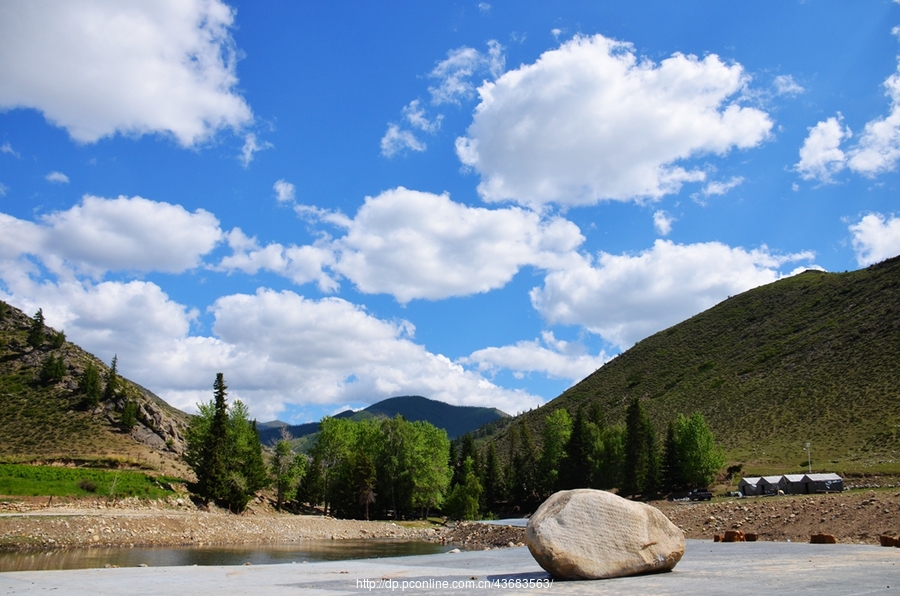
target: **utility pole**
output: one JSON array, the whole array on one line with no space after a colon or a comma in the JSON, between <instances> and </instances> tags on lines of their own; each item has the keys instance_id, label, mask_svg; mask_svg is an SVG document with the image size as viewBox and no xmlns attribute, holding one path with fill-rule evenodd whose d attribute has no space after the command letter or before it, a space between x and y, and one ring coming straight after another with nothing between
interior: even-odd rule
<instances>
[{"instance_id":1,"label":"utility pole","mask_svg":"<svg viewBox=\"0 0 900 596\"><path fill-rule=\"evenodd\" d=\"M810 474L812 473L811 466L811 461L810 442L806 442L806 445L805 450L807 451L808 457L808 470Z\"/></svg>"}]
</instances>

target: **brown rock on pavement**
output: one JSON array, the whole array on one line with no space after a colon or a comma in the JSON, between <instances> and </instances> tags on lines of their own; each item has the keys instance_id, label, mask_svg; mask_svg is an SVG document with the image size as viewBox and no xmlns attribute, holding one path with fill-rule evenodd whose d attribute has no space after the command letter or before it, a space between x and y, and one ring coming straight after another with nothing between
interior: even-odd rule
<instances>
[{"instance_id":1,"label":"brown rock on pavement","mask_svg":"<svg viewBox=\"0 0 900 596\"><path fill-rule=\"evenodd\" d=\"M558 579L600 579L626 576L672 569L683 556L685 545L683 532L657 509L645 504L630 501L608 492L588 489L578 489L557 492L543 503L529 520L526 529L526 543L533 557L544 569Z\"/></svg>"},{"instance_id":2,"label":"brown rock on pavement","mask_svg":"<svg viewBox=\"0 0 900 596\"><path fill-rule=\"evenodd\" d=\"M810 544L837 544L837 540L835 536L830 534L820 533L811 535L810 540Z\"/></svg>"}]
</instances>

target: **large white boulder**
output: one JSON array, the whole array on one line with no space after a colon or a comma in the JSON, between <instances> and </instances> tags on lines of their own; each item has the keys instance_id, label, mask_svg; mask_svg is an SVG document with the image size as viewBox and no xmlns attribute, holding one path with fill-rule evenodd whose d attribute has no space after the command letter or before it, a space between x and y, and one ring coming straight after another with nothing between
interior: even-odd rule
<instances>
[{"instance_id":1,"label":"large white boulder","mask_svg":"<svg viewBox=\"0 0 900 596\"><path fill-rule=\"evenodd\" d=\"M682 557L685 546L684 533L656 508L642 503L630 501L608 492L589 489L559 491L545 501L529 520L526 529L526 543L535 560L553 576L560 579L600 579L671 570Z\"/></svg>"}]
</instances>

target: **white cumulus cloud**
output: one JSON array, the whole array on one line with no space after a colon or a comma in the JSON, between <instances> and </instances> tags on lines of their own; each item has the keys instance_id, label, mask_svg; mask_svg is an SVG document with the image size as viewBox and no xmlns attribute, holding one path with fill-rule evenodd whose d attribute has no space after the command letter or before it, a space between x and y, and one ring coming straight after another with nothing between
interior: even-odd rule
<instances>
[{"instance_id":1,"label":"white cumulus cloud","mask_svg":"<svg viewBox=\"0 0 900 596\"><path fill-rule=\"evenodd\" d=\"M171 135L183 146L195 146L225 128L238 129L252 121L252 113L246 102L237 92L236 53L230 32L235 12L219 0L162 0L154 2L118 2L114 0L30 0L26 2L1 2L0 12L0 109L33 108L41 111L50 122L66 129L75 141L87 143L118 133L129 135L160 133Z\"/></svg>"},{"instance_id":2,"label":"white cumulus cloud","mask_svg":"<svg viewBox=\"0 0 900 596\"><path fill-rule=\"evenodd\" d=\"M59 184L66 184L70 182L69 178L62 172L55 171L49 173L45 176L45 180L52 183Z\"/></svg>"},{"instance_id":3,"label":"white cumulus cloud","mask_svg":"<svg viewBox=\"0 0 900 596\"><path fill-rule=\"evenodd\" d=\"M676 220L663 210L657 210L653 216L654 227L657 233L663 236L668 235L672 229L672 225Z\"/></svg>"},{"instance_id":4,"label":"white cumulus cloud","mask_svg":"<svg viewBox=\"0 0 900 596\"><path fill-rule=\"evenodd\" d=\"M785 263L812 259L811 253L780 256L773 254L765 247L753 250L732 247L716 242L682 245L666 240L657 240L651 248L634 255L614 255L601 252L596 258L584 257L571 267L549 272L542 287L532 289L531 296L533 305L549 323L581 325L624 350L641 339L707 309L729 296L778 279L782 275L778 269Z\"/></svg>"},{"instance_id":5,"label":"white cumulus cloud","mask_svg":"<svg viewBox=\"0 0 900 596\"><path fill-rule=\"evenodd\" d=\"M338 289L338 283L323 268L334 264L334 252L326 241L301 246L293 245L285 246L279 243L271 243L261 247L256 238L247 237L240 228L235 228L226 235L232 254L223 258L214 269L222 271L240 271L251 276L262 270L267 270L283 276L298 284L302 284L315 281L322 291L330 292Z\"/></svg>"},{"instance_id":6,"label":"white cumulus cloud","mask_svg":"<svg viewBox=\"0 0 900 596\"><path fill-rule=\"evenodd\" d=\"M713 54L702 59L678 53L658 64L636 56L632 45L596 35L592 37L577 36L557 49L544 53L534 64L525 65L479 87L480 102L466 136L457 139L457 153L462 162L482 175L479 191L486 201L510 200L534 206L553 202L564 205L592 204L602 200L655 199L678 190L684 182L705 180L704 171L679 166L681 160L709 154L722 155L733 149L754 147L767 138L773 124L766 112L737 103L749 80L739 64L726 64Z\"/></svg>"},{"instance_id":7,"label":"white cumulus cloud","mask_svg":"<svg viewBox=\"0 0 900 596\"><path fill-rule=\"evenodd\" d=\"M886 217L878 212L862 217L860 221L851 225L849 229L853 235L853 246L859 265L866 266L896 256L900 253L900 218L893 215Z\"/></svg>"},{"instance_id":8,"label":"white cumulus cloud","mask_svg":"<svg viewBox=\"0 0 900 596\"><path fill-rule=\"evenodd\" d=\"M832 181L833 175L841 171L846 166L846 157L840 146L843 141L852 136L851 130L842 125L840 115L820 122L812 127L800 151L800 160L794 167L803 179L816 180L827 183Z\"/></svg>"},{"instance_id":9,"label":"white cumulus cloud","mask_svg":"<svg viewBox=\"0 0 900 596\"><path fill-rule=\"evenodd\" d=\"M534 372L544 374L552 378L563 379L576 383L595 371L611 358L604 353L594 356L587 353L583 345L576 342L568 342L556 339L551 331L545 331L540 340L518 342L511 346L490 347L475 351L469 356L460 360L465 364L475 364L480 371L491 373L501 369L509 370L518 375Z\"/></svg>"},{"instance_id":10,"label":"white cumulus cloud","mask_svg":"<svg viewBox=\"0 0 900 596\"><path fill-rule=\"evenodd\" d=\"M399 188L380 193L377 197L368 197L353 219L346 221L346 234L335 242L340 257L334 269L350 280L364 293L387 293L404 303L416 298L437 299L489 291L504 286L522 266L553 267L566 258L584 239L576 225L559 218L543 220L535 213L517 208L497 209L473 208L453 201L447 196Z\"/></svg>"},{"instance_id":11,"label":"white cumulus cloud","mask_svg":"<svg viewBox=\"0 0 900 596\"><path fill-rule=\"evenodd\" d=\"M280 179L274 183L273 188L276 193L276 200L280 203L290 203L295 200L296 192L295 186L291 183L283 179Z\"/></svg>"},{"instance_id":12,"label":"white cumulus cloud","mask_svg":"<svg viewBox=\"0 0 900 596\"><path fill-rule=\"evenodd\" d=\"M202 258L218 244L222 237L217 218L200 208L192 213L180 206L137 197L108 199L86 195L80 204L65 210L41 216L38 223L28 222L0 213L0 227L4 232L0 241L0 255L10 258L31 255L40 258L53 272L60 273L71 267L92 275L100 275L108 271L155 271L177 273L199 266Z\"/></svg>"},{"instance_id":13,"label":"white cumulus cloud","mask_svg":"<svg viewBox=\"0 0 900 596\"><path fill-rule=\"evenodd\" d=\"M890 99L890 111L888 115L871 121L866 124L857 144L848 151L848 165L853 171L868 176L872 176L886 172L895 170L900 159L900 69L885 80L884 85L886 94Z\"/></svg>"}]
</instances>

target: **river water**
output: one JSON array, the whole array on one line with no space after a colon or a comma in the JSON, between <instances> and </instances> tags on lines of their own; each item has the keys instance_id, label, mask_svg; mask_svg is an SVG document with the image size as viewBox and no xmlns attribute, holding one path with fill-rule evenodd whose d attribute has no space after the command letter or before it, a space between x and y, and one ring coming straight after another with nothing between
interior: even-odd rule
<instances>
[{"instance_id":1,"label":"river water","mask_svg":"<svg viewBox=\"0 0 900 596\"><path fill-rule=\"evenodd\" d=\"M150 566L164 566L270 564L282 564L340 560L435 554L449 551L452 546L422 542L368 539L348 540L309 540L285 544L187 547L125 548L81 548L0 552L0 572L10 571L78 569L111 566L125 567Z\"/></svg>"}]
</instances>

